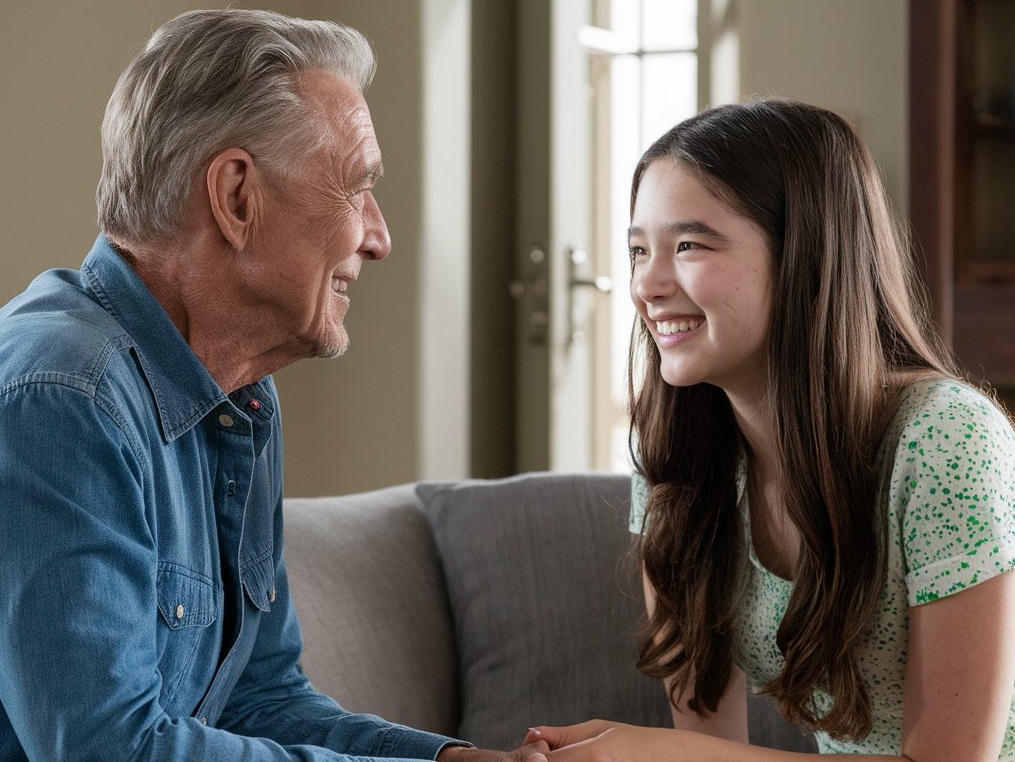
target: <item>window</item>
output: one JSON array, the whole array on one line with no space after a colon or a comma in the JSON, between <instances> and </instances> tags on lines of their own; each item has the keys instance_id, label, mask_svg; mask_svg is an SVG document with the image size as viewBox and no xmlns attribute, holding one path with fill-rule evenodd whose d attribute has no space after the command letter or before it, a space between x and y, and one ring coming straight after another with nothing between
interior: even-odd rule
<instances>
[{"instance_id":1,"label":"window","mask_svg":"<svg viewBox=\"0 0 1015 762\"><path fill-rule=\"evenodd\" d=\"M627 251L630 183L634 167L644 150L674 124L696 113L699 107L698 0L595 0L595 26L582 29L581 42L590 55L590 74L594 95L594 172L595 248L599 272L608 272L614 286L609 298L609 316L601 318L596 334L609 342L610 351L597 353L604 358L597 369L597 431L610 430L609 438L600 437L595 456L597 468L628 472L627 355L634 312L629 295L629 261Z\"/></svg>"}]
</instances>

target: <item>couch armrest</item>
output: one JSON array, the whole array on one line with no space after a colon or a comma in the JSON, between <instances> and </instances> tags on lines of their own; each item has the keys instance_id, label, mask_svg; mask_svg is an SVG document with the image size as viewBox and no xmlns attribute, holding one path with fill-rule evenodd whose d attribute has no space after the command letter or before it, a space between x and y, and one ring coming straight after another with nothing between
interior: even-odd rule
<instances>
[{"instance_id":1,"label":"couch armrest","mask_svg":"<svg viewBox=\"0 0 1015 762\"><path fill-rule=\"evenodd\" d=\"M377 714L397 723L452 736L458 728L457 672L453 628L432 533L411 485L402 485L381 490L339 497L286 500L284 505L285 553L293 598L306 643L301 665L317 689L337 700L347 710Z\"/></svg>"}]
</instances>

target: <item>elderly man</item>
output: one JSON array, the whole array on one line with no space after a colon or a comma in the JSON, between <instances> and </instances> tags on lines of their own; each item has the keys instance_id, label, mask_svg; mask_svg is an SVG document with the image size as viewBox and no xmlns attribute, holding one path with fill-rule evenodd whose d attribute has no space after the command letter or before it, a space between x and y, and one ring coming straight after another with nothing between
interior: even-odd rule
<instances>
[{"instance_id":1,"label":"elderly man","mask_svg":"<svg viewBox=\"0 0 1015 762\"><path fill-rule=\"evenodd\" d=\"M104 166L97 194L101 234L79 270L45 272L0 314L0 760L342 760L346 759L539 760L546 745L501 754L346 711L314 690L296 667L302 644L288 588L281 547L282 459L277 398L270 373L300 358L339 356L349 344L343 322L362 263L387 256L390 237L371 190L382 174L381 156L362 92L373 75L374 55L360 33L333 23L309 22L264 12L231 10L187 13L159 28L118 81L102 127Z\"/></svg>"}]
</instances>

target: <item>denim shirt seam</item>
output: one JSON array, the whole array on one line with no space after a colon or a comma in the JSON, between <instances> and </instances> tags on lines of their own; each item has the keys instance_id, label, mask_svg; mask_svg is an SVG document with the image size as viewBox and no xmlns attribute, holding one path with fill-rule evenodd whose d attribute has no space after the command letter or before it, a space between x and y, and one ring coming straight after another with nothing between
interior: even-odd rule
<instances>
[{"instance_id":1,"label":"denim shirt seam","mask_svg":"<svg viewBox=\"0 0 1015 762\"><path fill-rule=\"evenodd\" d=\"M142 464L149 464L147 454L126 418L112 399L100 392L98 388L100 379L93 379L66 372L43 371L24 376L11 382L0 389L0 398L4 398L16 391L33 387L61 387L82 394L94 403L97 409L101 410L114 424L128 442L132 452Z\"/></svg>"}]
</instances>

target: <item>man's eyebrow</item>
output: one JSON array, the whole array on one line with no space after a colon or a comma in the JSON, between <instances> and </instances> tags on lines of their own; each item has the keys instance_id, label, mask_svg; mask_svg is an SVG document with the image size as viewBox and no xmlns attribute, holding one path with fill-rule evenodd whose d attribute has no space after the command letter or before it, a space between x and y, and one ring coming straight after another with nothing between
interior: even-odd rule
<instances>
[{"instance_id":1,"label":"man's eyebrow","mask_svg":"<svg viewBox=\"0 0 1015 762\"><path fill-rule=\"evenodd\" d=\"M359 184L360 187L367 187L371 188L379 182L384 177L384 168L382 163L378 162L367 166L358 174Z\"/></svg>"},{"instance_id":2,"label":"man's eyebrow","mask_svg":"<svg viewBox=\"0 0 1015 762\"><path fill-rule=\"evenodd\" d=\"M662 227L663 232L673 235L685 234L704 235L715 239L728 240L728 237L721 233L702 221L693 220L691 221L671 222ZM631 226L628 231L628 240L635 237L644 236L645 232L644 229L638 226Z\"/></svg>"}]
</instances>

